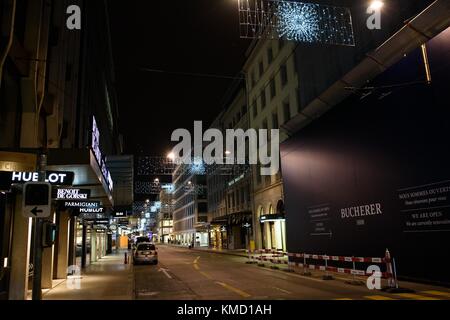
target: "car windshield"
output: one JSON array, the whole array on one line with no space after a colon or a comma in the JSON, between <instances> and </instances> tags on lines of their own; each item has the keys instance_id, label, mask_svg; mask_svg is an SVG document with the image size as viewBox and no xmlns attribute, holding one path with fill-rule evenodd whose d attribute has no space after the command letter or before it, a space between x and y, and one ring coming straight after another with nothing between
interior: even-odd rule
<instances>
[{"instance_id":1,"label":"car windshield","mask_svg":"<svg viewBox=\"0 0 450 320\"><path fill-rule=\"evenodd\" d=\"M138 245L137 249L140 250L155 250L155 246L151 244L141 244L139 245Z\"/></svg>"}]
</instances>

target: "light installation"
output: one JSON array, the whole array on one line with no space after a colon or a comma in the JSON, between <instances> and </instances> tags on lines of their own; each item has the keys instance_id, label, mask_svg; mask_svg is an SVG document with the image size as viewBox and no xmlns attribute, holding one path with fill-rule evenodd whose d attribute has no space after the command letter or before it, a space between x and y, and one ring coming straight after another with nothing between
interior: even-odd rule
<instances>
[{"instance_id":1,"label":"light installation","mask_svg":"<svg viewBox=\"0 0 450 320\"><path fill-rule=\"evenodd\" d=\"M241 38L258 39L279 39L310 43L316 43L338 45L355 46L351 13L348 8L293 1L269 0L239 0L239 14L240 34Z\"/></svg>"},{"instance_id":2,"label":"light installation","mask_svg":"<svg viewBox=\"0 0 450 320\"><path fill-rule=\"evenodd\" d=\"M278 33L279 37L285 38L288 40L293 40L303 42L316 42L320 41L320 34L321 34L319 17L318 12L318 5L313 4L281 2L277 7L275 13L276 13L277 21L276 29Z\"/></svg>"}]
</instances>

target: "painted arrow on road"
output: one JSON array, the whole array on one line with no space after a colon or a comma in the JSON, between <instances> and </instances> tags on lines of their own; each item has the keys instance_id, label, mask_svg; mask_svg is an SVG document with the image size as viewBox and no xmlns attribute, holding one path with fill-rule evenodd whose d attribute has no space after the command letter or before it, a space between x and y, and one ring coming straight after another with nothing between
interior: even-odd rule
<instances>
[{"instance_id":1,"label":"painted arrow on road","mask_svg":"<svg viewBox=\"0 0 450 320\"><path fill-rule=\"evenodd\" d=\"M169 279L173 279L172 278L168 272L166 271L170 271L168 269L160 268L159 271L160 272L162 271Z\"/></svg>"},{"instance_id":2,"label":"painted arrow on road","mask_svg":"<svg viewBox=\"0 0 450 320\"><path fill-rule=\"evenodd\" d=\"M36 215L37 217L38 213L42 213L44 211L42 210L38 210L38 208L36 207L32 209L31 212L35 217Z\"/></svg>"}]
</instances>

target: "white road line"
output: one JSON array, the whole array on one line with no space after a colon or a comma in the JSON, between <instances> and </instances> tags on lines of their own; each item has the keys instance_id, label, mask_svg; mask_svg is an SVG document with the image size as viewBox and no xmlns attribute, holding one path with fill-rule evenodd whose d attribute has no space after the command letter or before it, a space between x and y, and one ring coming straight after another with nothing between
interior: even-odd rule
<instances>
[{"instance_id":1,"label":"white road line","mask_svg":"<svg viewBox=\"0 0 450 320\"><path fill-rule=\"evenodd\" d=\"M292 292L276 287L272 287L275 289L287 294L292 294Z\"/></svg>"},{"instance_id":2,"label":"white road line","mask_svg":"<svg viewBox=\"0 0 450 320\"><path fill-rule=\"evenodd\" d=\"M172 279L172 278L169 273L168 273L166 269L162 268L160 269L159 270L160 273L161 271L168 277L166 278Z\"/></svg>"}]
</instances>

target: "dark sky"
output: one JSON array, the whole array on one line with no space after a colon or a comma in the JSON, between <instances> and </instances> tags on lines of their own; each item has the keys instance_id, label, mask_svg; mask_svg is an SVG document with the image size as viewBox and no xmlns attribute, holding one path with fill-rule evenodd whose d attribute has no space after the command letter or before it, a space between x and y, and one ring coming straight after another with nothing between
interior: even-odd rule
<instances>
[{"instance_id":1,"label":"dark sky","mask_svg":"<svg viewBox=\"0 0 450 320\"><path fill-rule=\"evenodd\" d=\"M175 128L185 128L192 130L194 120L204 120L204 126L209 125L221 109L220 103L232 80L164 73L144 72L142 68L158 69L174 72L210 74L229 76L235 76L242 68L250 41L239 38L239 30L237 0L177 0L171 1L129 0L125 1L109 0L113 51L115 61L121 130L125 138L125 152L132 154L165 155L170 149L170 135Z\"/></svg>"}]
</instances>

